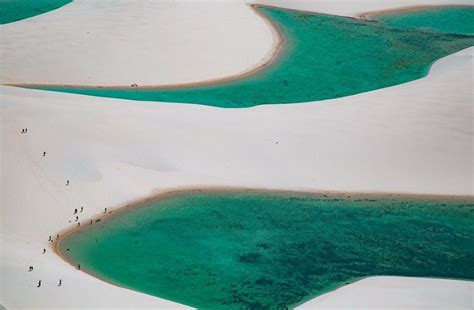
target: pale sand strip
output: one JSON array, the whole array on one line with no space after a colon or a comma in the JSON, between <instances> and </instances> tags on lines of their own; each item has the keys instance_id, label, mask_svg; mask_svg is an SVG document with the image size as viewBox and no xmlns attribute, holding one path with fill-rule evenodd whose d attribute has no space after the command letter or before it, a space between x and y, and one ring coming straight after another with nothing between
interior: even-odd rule
<instances>
[{"instance_id":1,"label":"pale sand strip","mask_svg":"<svg viewBox=\"0 0 474 310\"><path fill-rule=\"evenodd\" d=\"M396 8L392 8L381 10L376 10L372 11L364 12L358 15L359 18L368 20L372 17L390 15L398 14L403 13L413 12L430 9L456 8L473 8L473 5L414 5L410 6Z\"/></svg>"},{"instance_id":2,"label":"pale sand strip","mask_svg":"<svg viewBox=\"0 0 474 310\"><path fill-rule=\"evenodd\" d=\"M124 307L131 304L135 308L150 306L171 307L171 303L110 285L77 271L53 253L41 254L42 248L49 248L48 236L69 226L68 221L73 220L72 209L85 206L80 221L93 217L106 207L112 208L141 197L159 194L175 188L212 187L217 186L284 189L303 191L384 192L436 195L473 196L472 105L472 48L443 59L435 64L427 78L402 85L345 98L316 103L223 110L205 106L131 102L110 99L1 87L2 101L2 201L2 276L8 285L3 288L3 305L13 308L37 306L45 308L74 306L79 307ZM448 301L456 298L453 289L438 293ZM351 298L335 298L333 302L351 304ZM59 295L56 285L60 277L64 282ZM42 289L36 289L36 281L41 278L44 284ZM26 271L28 264L36 266L33 274ZM386 305L398 305L396 295ZM20 130L28 126L28 134L22 135ZM66 179L71 179L71 185L65 186ZM40 155L47 150L46 158ZM433 303L438 296L431 296Z\"/></svg>"}]
</instances>

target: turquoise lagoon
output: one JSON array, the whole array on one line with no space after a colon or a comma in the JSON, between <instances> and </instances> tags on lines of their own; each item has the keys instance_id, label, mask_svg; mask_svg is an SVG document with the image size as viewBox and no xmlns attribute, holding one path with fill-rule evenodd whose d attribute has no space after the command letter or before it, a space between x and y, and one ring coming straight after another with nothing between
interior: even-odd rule
<instances>
[{"instance_id":1,"label":"turquoise lagoon","mask_svg":"<svg viewBox=\"0 0 474 310\"><path fill-rule=\"evenodd\" d=\"M278 58L270 65L254 74L235 80L203 86L157 89L125 88L121 89L107 88L93 88L41 87L40 89L107 97L137 100L201 104L229 108L251 107L256 105L307 102L341 97L369 91L408 82L425 76L433 62L440 58L474 45L474 36L473 25L474 7L459 7L428 9L382 16L376 21L369 21L261 6L255 8L273 23L282 35L284 47Z\"/></svg>"},{"instance_id":2,"label":"turquoise lagoon","mask_svg":"<svg viewBox=\"0 0 474 310\"><path fill-rule=\"evenodd\" d=\"M171 195L116 214L109 215L107 219L71 234L59 244L59 248L68 260L90 273L121 286L202 309L280 309L294 306L314 297L361 278L377 275L474 279L474 201L460 201L424 200L407 198L383 198L324 196L290 193L226 192L200 192L196 191Z\"/></svg>"},{"instance_id":3,"label":"turquoise lagoon","mask_svg":"<svg viewBox=\"0 0 474 310\"><path fill-rule=\"evenodd\" d=\"M0 0L0 24L5 24L17 21L31 17L48 12L52 10L57 9L67 4L72 2L72 0Z\"/></svg>"}]
</instances>

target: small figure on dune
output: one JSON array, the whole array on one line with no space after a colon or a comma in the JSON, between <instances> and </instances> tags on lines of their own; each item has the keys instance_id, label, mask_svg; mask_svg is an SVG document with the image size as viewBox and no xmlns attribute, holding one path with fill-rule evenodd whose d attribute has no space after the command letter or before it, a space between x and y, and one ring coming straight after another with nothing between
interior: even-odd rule
<instances>
[{"instance_id":1,"label":"small figure on dune","mask_svg":"<svg viewBox=\"0 0 474 310\"><path fill-rule=\"evenodd\" d=\"M93 221L91 219L89 225L92 225Z\"/></svg>"},{"instance_id":2,"label":"small figure on dune","mask_svg":"<svg viewBox=\"0 0 474 310\"><path fill-rule=\"evenodd\" d=\"M52 241L52 238L50 234L48 241Z\"/></svg>"},{"instance_id":3,"label":"small figure on dune","mask_svg":"<svg viewBox=\"0 0 474 310\"><path fill-rule=\"evenodd\" d=\"M62 279L60 279L58 285L59 286L63 285L62 284Z\"/></svg>"},{"instance_id":4,"label":"small figure on dune","mask_svg":"<svg viewBox=\"0 0 474 310\"><path fill-rule=\"evenodd\" d=\"M77 208L74 209L74 214L77 214L78 212Z\"/></svg>"},{"instance_id":5,"label":"small figure on dune","mask_svg":"<svg viewBox=\"0 0 474 310\"><path fill-rule=\"evenodd\" d=\"M27 133L27 128L25 128L25 133Z\"/></svg>"},{"instance_id":6,"label":"small figure on dune","mask_svg":"<svg viewBox=\"0 0 474 310\"><path fill-rule=\"evenodd\" d=\"M83 207L81 206L80 212L83 212Z\"/></svg>"},{"instance_id":7,"label":"small figure on dune","mask_svg":"<svg viewBox=\"0 0 474 310\"><path fill-rule=\"evenodd\" d=\"M57 234L56 237L56 239L59 239L59 234Z\"/></svg>"},{"instance_id":8,"label":"small figure on dune","mask_svg":"<svg viewBox=\"0 0 474 310\"><path fill-rule=\"evenodd\" d=\"M25 129L22 129L21 133L23 133L21 134L25 133Z\"/></svg>"},{"instance_id":9,"label":"small figure on dune","mask_svg":"<svg viewBox=\"0 0 474 310\"><path fill-rule=\"evenodd\" d=\"M33 266L29 266L29 272L33 271Z\"/></svg>"},{"instance_id":10,"label":"small figure on dune","mask_svg":"<svg viewBox=\"0 0 474 310\"><path fill-rule=\"evenodd\" d=\"M78 216L76 216L75 220L77 223L78 219Z\"/></svg>"},{"instance_id":11,"label":"small figure on dune","mask_svg":"<svg viewBox=\"0 0 474 310\"><path fill-rule=\"evenodd\" d=\"M69 182L71 181L67 180L66 185L67 186L69 186Z\"/></svg>"},{"instance_id":12,"label":"small figure on dune","mask_svg":"<svg viewBox=\"0 0 474 310\"><path fill-rule=\"evenodd\" d=\"M46 152L44 151L42 156L45 157L46 156Z\"/></svg>"},{"instance_id":13,"label":"small figure on dune","mask_svg":"<svg viewBox=\"0 0 474 310\"><path fill-rule=\"evenodd\" d=\"M107 213L107 208L104 209L104 214Z\"/></svg>"},{"instance_id":14,"label":"small figure on dune","mask_svg":"<svg viewBox=\"0 0 474 310\"><path fill-rule=\"evenodd\" d=\"M46 249L44 247L43 252L44 255L46 253Z\"/></svg>"},{"instance_id":15,"label":"small figure on dune","mask_svg":"<svg viewBox=\"0 0 474 310\"><path fill-rule=\"evenodd\" d=\"M81 265L79 263L77 266L78 271L79 270L81 270Z\"/></svg>"},{"instance_id":16,"label":"small figure on dune","mask_svg":"<svg viewBox=\"0 0 474 310\"><path fill-rule=\"evenodd\" d=\"M39 287L37 288L41 287L42 281L40 280L39 279L37 287Z\"/></svg>"},{"instance_id":17,"label":"small figure on dune","mask_svg":"<svg viewBox=\"0 0 474 310\"><path fill-rule=\"evenodd\" d=\"M78 222L77 226L80 227L80 222Z\"/></svg>"}]
</instances>

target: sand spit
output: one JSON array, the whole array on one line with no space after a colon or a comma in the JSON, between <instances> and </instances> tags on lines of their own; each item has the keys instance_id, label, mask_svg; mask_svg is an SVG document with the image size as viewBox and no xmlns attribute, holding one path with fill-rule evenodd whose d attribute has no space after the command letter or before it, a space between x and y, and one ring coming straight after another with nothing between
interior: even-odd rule
<instances>
[{"instance_id":1,"label":"sand spit","mask_svg":"<svg viewBox=\"0 0 474 310\"><path fill-rule=\"evenodd\" d=\"M186 84L225 78L248 74L271 60L279 46L275 30L259 17L250 6L238 1L227 3L220 2L158 1L143 2L122 0L93 2L85 0L77 0L70 4L50 13L14 23L0 26L2 50L0 84L44 84L100 86L105 85L168 85Z\"/></svg>"}]
</instances>

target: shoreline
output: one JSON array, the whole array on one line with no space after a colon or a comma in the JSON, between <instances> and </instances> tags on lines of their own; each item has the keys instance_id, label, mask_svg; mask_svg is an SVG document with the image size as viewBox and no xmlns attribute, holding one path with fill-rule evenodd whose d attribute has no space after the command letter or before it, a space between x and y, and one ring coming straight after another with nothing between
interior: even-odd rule
<instances>
[{"instance_id":1,"label":"shoreline","mask_svg":"<svg viewBox=\"0 0 474 310\"><path fill-rule=\"evenodd\" d=\"M47 84L25 83L8 83L0 85L35 89L48 88L65 89L69 88L78 89L96 89L119 90L150 90L190 88L206 86L215 86L224 83L238 80L252 75L262 70L275 63L281 57L285 50L285 37L279 25L275 23L265 16L258 8L268 8L281 9L296 12L353 19L363 22L380 22L372 17L382 16L400 13L432 9L453 8L459 7L462 8L474 8L474 5L416 5L363 12L354 16L347 16L334 14L330 14L314 11L287 8L270 5L258 4L247 4L255 15L260 17L270 30L273 38L273 47L264 57L260 62L253 67L231 76L207 80L197 82L154 85L139 85L135 87L127 85L85 85L63 84Z\"/></svg>"},{"instance_id":2,"label":"shoreline","mask_svg":"<svg viewBox=\"0 0 474 310\"><path fill-rule=\"evenodd\" d=\"M379 10L367 11L361 13L357 15L358 18L370 21L377 21L370 18L373 17L391 15L403 13L407 13L419 11L432 9L455 8L474 8L474 5L429 5L425 5L415 5L407 6L396 8L392 8Z\"/></svg>"},{"instance_id":3,"label":"shoreline","mask_svg":"<svg viewBox=\"0 0 474 310\"><path fill-rule=\"evenodd\" d=\"M62 230L56 233L61 236L50 244L51 250L64 261L77 270L77 264L66 256L61 249L61 242L68 238L72 234L89 229L94 225L99 223L102 224L115 217L125 212L130 211L136 208L142 207L146 204L159 201L170 197L193 193L224 193L228 192L245 193L255 193L279 195L309 196L329 198L333 198L352 199L356 198L375 199L391 199L454 201L470 201L474 202L474 196L436 195L424 194L390 193L374 192L374 193L331 191L321 191L317 190L311 191L285 190L261 188L231 187L186 187L159 191L155 191L149 196L142 198L134 199L111 208L105 213L98 214L86 219L85 221L92 221L92 224L84 224L79 227L73 225ZM88 275L112 285L157 298L162 298L136 290L104 277L94 272L81 267L78 271L84 272ZM312 296L299 302L291 307L297 307L302 305L310 300L327 294L336 290L367 278L382 276L393 276L391 275L373 275L365 277L360 277L356 278L316 296ZM467 279L446 278L431 278L434 279L457 280L471 280ZM411 276L397 276L405 278ZM190 305L182 304L186 306Z\"/></svg>"}]
</instances>

